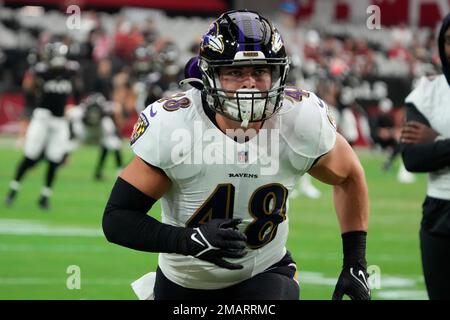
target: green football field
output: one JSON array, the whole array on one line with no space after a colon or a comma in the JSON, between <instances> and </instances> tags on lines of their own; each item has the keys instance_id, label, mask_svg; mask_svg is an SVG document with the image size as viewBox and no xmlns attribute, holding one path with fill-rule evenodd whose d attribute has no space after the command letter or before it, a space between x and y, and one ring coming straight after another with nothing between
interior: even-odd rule
<instances>
[{"instance_id":1,"label":"green football field","mask_svg":"<svg viewBox=\"0 0 450 320\"><path fill-rule=\"evenodd\" d=\"M108 243L102 234L101 223L103 209L116 175L112 157L108 158L104 181L98 182L93 180L93 171L97 156L97 148L88 145L76 151L59 173L55 186L50 211L45 213L37 208L37 201L45 173L45 165L41 163L25 177L18 197L12 208L6 208L3 202L8 186L22 153L8 140L2 140L0 147L0 230L0 299L137 299L129 284L147 272L156 270L157 254L138 252ZM426 187L426 177L418 174L414 184L399 184L396 179L398 160L391 172L383 173L380 169L384 157L379 154L365 152L359 154L366 172L369 188L371 213L367 255L372 285L378 287L373 290L373 299L427 299L421 270L418 232L421 214L420 210ZM315 185L323 192L319 201L301 197L290 201L290 230L288 246L298 265L302 299L330 299L341 267L341 246L339 229L333 208L331 187L314 181ZM80 271L80 289L73 288L72 283L74 269ZM160 218L159 205L152 209L153 216ZM124 146L126 162L132 158L131 152Z\"/></svg>"}]
</instances>

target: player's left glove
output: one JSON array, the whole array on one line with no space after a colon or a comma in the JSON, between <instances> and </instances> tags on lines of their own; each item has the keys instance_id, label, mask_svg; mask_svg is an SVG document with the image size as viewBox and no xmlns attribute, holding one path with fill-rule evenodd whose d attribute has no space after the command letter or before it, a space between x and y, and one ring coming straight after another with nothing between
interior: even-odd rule
<instances>
[{"instance_id":1,"label":"player's left glove","mask_svg":"<svg viewBox=\"0 0 450 320\"><path fill-rule=\"evenodd\" d=\"M342 234L344 257L344 264L334 291L332 299L335 300L341 300L344 294L349 296L353 300L371 300L371 292L368 283L367 263L365 258L366 240L366 232L362 231L353 231Z\"/></svg>"},{"instance_id":2,"label":"player's left glove","mask_svg":"<svg viewBox=\"0 0 450 320\"><path fill-rule=\"evenodd\" d=\"M242 219L214 219L194 229L187 228L184 237L181 239L179 252L186 255L190 255L202 260L210 262L220 267L231 270L242 269L242 265L225 260L224 258L242 258L247 254L246 247L246 236L237 229L237 225L241 223Z\"/></svg>"}]
</instances>

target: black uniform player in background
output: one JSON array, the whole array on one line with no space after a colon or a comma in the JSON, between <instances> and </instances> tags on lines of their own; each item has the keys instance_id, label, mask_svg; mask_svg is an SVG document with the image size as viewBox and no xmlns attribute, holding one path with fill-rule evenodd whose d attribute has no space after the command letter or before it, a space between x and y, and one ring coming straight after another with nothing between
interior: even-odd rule
<instances>
[{"instance_id":1,"label":"black uniform player in background","mask_svg":"<svg viewBox=\"0 0 450 320\"><path fill-rule=\"evenodd\" d=\"M152 103L166 96L169 96L177 92L180 92L179 83L183 78L183 71L177 63L180 54L177 45L169 39L159 39L156 43L151 46L136 48L136 54L137 60L133 66L133 76L135 80L133 91L136 97L136 111L140 112Z\"/></svg>"},{"instance_id":2,"label":"black uniform player in background","mask_svg":"<svg viewBox=\"0 0 450 320\"><path fill-rule=\"evenodd\" d=\"M102 180L106 157L111 151L114 155L116 166L120 173L123 163L120 149L121 147L121 139L118 127L116 121L121 108L115 103L107 101L101 94L93 94L87 98L87 104L85 114L83 118L83 122L86 127L92 131L99 130L99 144L100 148L99 153L99 157L95 169L94 178L97 180ZM97 123L93 117L96 112L102 116Z\"/></svg>"},{"instance_id":3,"label":"black uniform player in background","mask_svg":"<svg viewBox=\"0 0 450 320\"><path fill-rule=\"evenodd\" d=\"M100 153L95 169L94 178L97 180L102 180L106 157L110 152L114 154L117 169L120 171L122 167L122 158L120 150L122 142L117 124L117 119L120 115L121 109L119 104L114 102L109 101L100 93L93 93L86 97L80 105L70 108L66 114L69 122L71 134L71 138L67 152L70 153L74 151L80 143L94 143L100 147Z\"/></svg>"},{"instance_id":4,"label":"black uniform player in background","mask_svg":"<svg viewBox=\"0 0 450 320\"><path fill-rule=\"evenodd\" d=\"M27 130L24 149L24 156L17 168L14 178L10 184L10 189L5 202L8 206L12 204L20 187L20 183L26 172L30 169L41 159L47 159L48 167L43 188L39 200L39 206L43 209L49 209L49 200L57 169L64 156L69 138L69 130L67 122L64 117L65 109L69 96L73 95L78 103L81 83L77 77L79 66L77 62L67 60L68 46L61 42L53 42L45 45L42 54L43 61L36 64L31 73L32 81L32 86L36 95L36 108L33 112L30 124Z\"/></svg>"},{"instance_id":5,"label":"black uniform player in background","mask_svg":"<svg viewBox=\"0 0 450 320\"><path fill-rule=\"evenodd\" d=\"M428 172L427 194L423 206L423 214L420 231L420 241L423 271L428 294L430 299L450 299L450 143L450 13L444 20L438 38L439 51L443 70L443 74L430 79L422 78L418 85L408 96L405 101L407 108L407 123L402 127L401 141L404 145L402 156L406 169L412 172Z\"/></svg>"}]
</instances>

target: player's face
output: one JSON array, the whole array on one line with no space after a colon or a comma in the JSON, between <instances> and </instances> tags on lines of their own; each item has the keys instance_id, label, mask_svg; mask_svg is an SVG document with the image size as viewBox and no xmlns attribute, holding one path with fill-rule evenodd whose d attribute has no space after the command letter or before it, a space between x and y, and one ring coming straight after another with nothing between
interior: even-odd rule
<instances>
[{"instance_id":1,"label":"player's face","mask_svg":"<svg viewBox=\"0 0 450 320\"><path fill-rule=\"evenodd\" d=\"M271 88L272 76L270 67L260 66L244 66L242 67L224 67L219 70L219 78L222 88L225 90L235 91L239 89L256 89L262 91L266 91Z\"/></svg>"},{"instance_id":2,"label":"player's face","mask_svg":"<svg viewBox=\"0 0 450 320\"><path fill-rule=\"evenodd\" d=\"M444 35L444 41L445 53L447 60L447 61L450 65L450 28L448 28Z\"/></svg>"}]
</instances>

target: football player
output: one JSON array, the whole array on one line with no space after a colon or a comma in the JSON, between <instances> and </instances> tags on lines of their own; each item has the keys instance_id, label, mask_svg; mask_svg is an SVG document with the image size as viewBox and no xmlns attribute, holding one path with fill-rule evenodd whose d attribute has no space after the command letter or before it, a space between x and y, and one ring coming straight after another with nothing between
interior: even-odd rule
<instances>
[{"instance_id":1,"label":"football player","mask_svg":"<svg viewBox=\"0 0 450 320\"><path fill-rule=\"evenodd\" d=\"M222 14L211 26L202 39L199 57L190 60L186 67L188 80L195 88L171 97L161 99L147 107L141 114L131 139L131 145L136 156L126 167L114 185L103 216L103 230L108 241L133 249L160 253L154 286L154 299L299 299L299 287L296 277L296 265L287 249L289 195L299 177L307 172L322 181L334 185L335 206L342 233L344 257L343 266L332 298L341 299L345 293L354 299L370 299L365 254L368 223L368 194L363 170L354 151L337 132L325 104L314 93L284 86L290 61L280 34L269 21L254 11L238 10ZM148 215L148 211L159 198L162 205L162 222Z\"/></svg>"},{"instance_id":2,"label":"football player","mask_svg":"<svg viewBox=\"0 0 450 320\"><path fill-rule=\"evenodd\" d=\"M75 150L80 142L89 142L98 144L100 148L100 155L95 168L94 178L102 181L105 162L108 153L113 153L115 158L117 169L120 171L122 167L122 156L120 151L122 142L115 119L118 113L119 105L115 103L107 101L105 97L100 93L93 93L86 97L80 105L72 108L67 113L67 118L70 125L72 138L69 145L69 153Z\"/></svg>"},{"instance_id":3,"label":"football player","mask_svg":"<svg viewBox=\"0 0 450 320\"><path fill-rule=\"evenodd\" d=\"M139 47L136 51L136 55L140 59L134 64L133 73L136 80L133 86L133 91L136 96L136 110L140 113L148 105L163 97L180 91L178 84L182 77L183 73L180 67L176 63L179 56L178 48L170 39L159 39L155 44L153 49L146 47Z\"/></svg>"},{"instance_id":4,"label":"football player","mask_svg":"<svg viewBox=\"0 0 450 320\"><path fill-rule=\"evenodd\" d=\"M442 64L443 74L432 79L422 78L417 86L406 98L407 114L407 121L402 129L401 138L403 145L402 157L407 170L413 172L428 172L428 184L426 196L423 205L423 214L420 231L420 243L424 276L429 298L450 300L450 155L450 48L450 13L444 19L439 33L438 42L440 57Z\"/></svg>"},{"instance_id":5,"label":"football player","mask_svg":"<svg viewBox=\"0 0 450 320\"><path fill-rule=\"evenodd\" d=\"M73 95L78 102L81 84L78 79L78 73L79 67L78 62L67 60L68 48L64 43L56 41L47 43L44 48L43 56L44 60L36 64L31 75L30 74L33 89L36 93L37 105L33 112L31 120L26 133L24 149L24 156L17 168L14 178L10 183L10 189L5 202L9 207L15 199L19 189L20 183L26 172L34 166L40 159L45 158L48 162L48 168L44 185L38 203L40 208L49 210L49 200L57 170L64 156L69 138L69 128L64 116L65 107L69 96Z\"/></svg>"}]
</instances>

